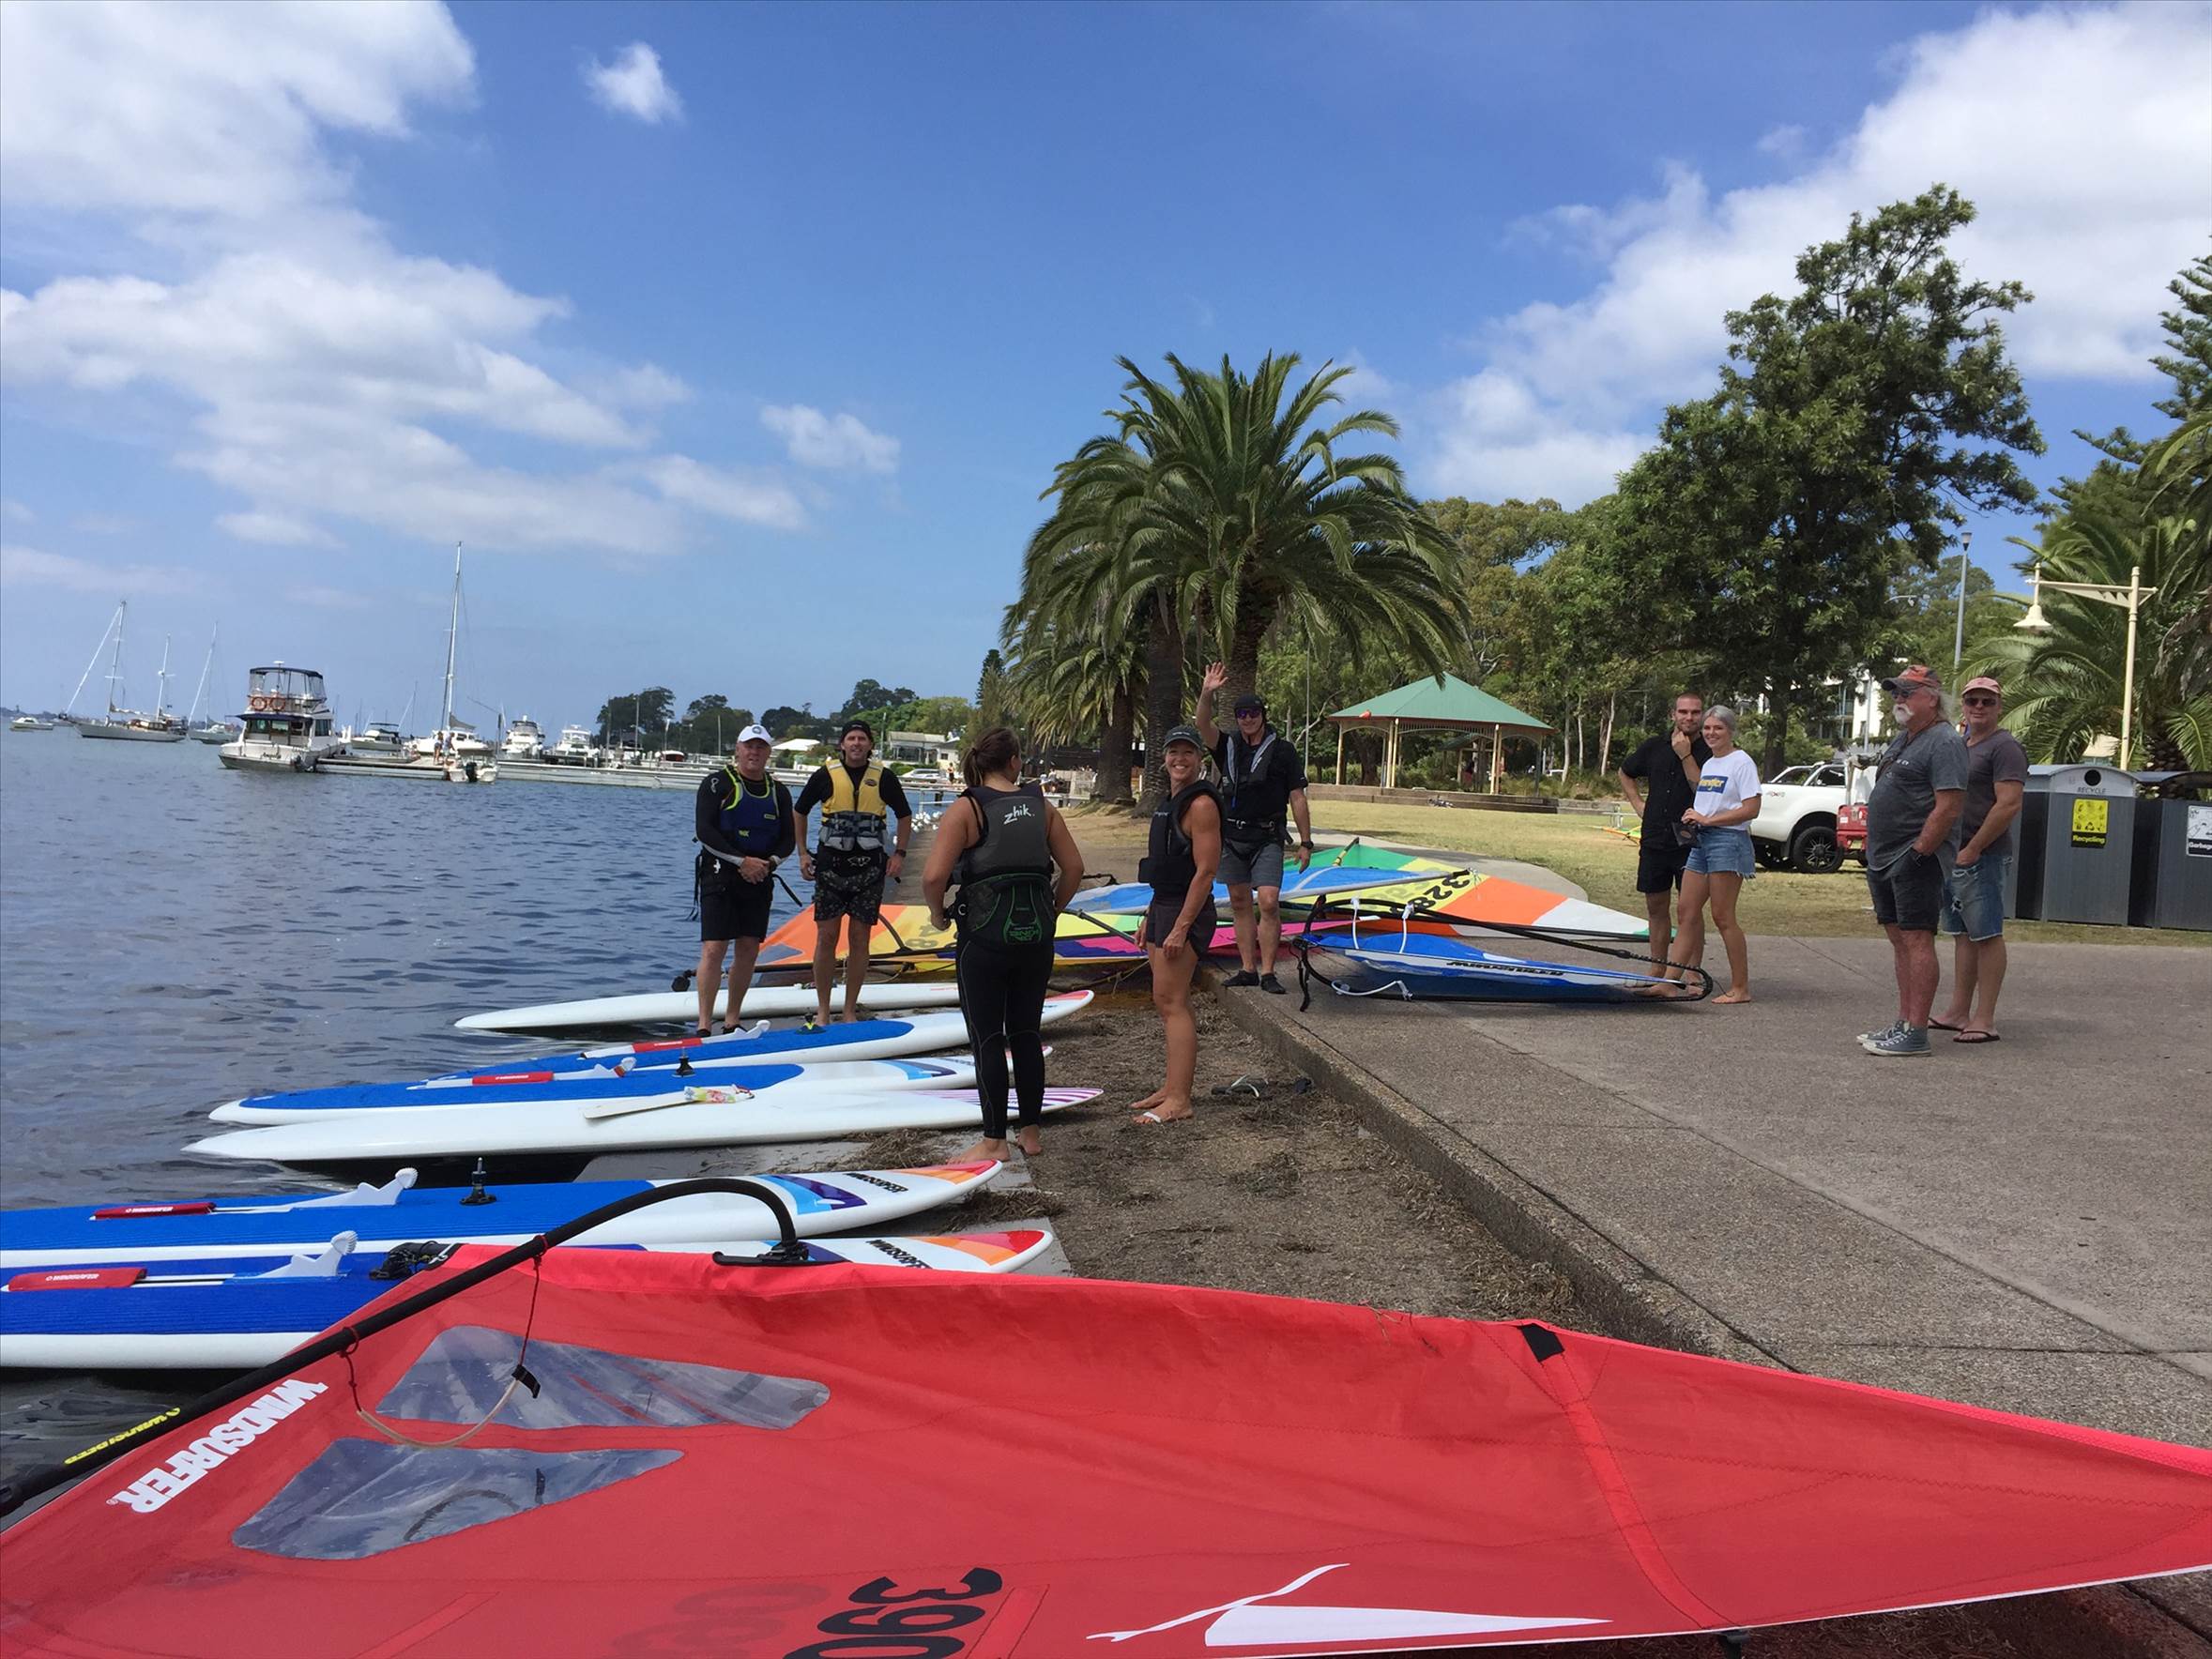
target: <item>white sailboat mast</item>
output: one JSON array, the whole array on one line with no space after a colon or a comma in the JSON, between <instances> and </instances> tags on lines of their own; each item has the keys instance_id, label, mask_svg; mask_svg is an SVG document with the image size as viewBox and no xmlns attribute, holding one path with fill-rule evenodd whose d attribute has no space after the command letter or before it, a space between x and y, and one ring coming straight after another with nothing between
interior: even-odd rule
<instances>
[{"instance_id":1,"label":"white sailboat mast","mask_svg":"<svg viewBox=\"0 0 2212 1659\"><path fill-rule=\"evenodd\" d=\"M449 647L445 673L443 715L440 729L450 733L453 722L453 694L455 665L455 654L461 590L462 543L456 541L454 582L449 634Z\"/></svg>"},{"instance_id":2,"label":"white sailboat mast","mask_svg":"<svg viewBox=\"0 0 2212 1659\"><path fill-rule=\"evenodd\" d=\"M124 641L124 632L127 616L127 601L119 601L115 629L114 654L108 677L109 691L109 712L111 716L118 712L117 694L120 684L119 662Z\"/></svg>"},{"instance_id":3,"label":"white sailboat mast","mask_svg":"<svg viewBox=\"0 0 2212 1659\"><path fill-rule=\"evenodd\" d=\"M206 693L211 669L219 629L219 625L211 631L210 643L191 709L187 717L188 727L198 719L200 708Z\"/></svg>"},{"instance_id":4,"label":"white sailboat mast","mask_svg":"<svg viewBox=\"0 0 2212 1659\"><path fill-rule=\"evenodd\" d=\"M123 613L123 605L119 603L116 613L113 615L85 669L63 711L65 715L73 712L74 704L96 667L100 651L106 647L110 635L116 629Z\"/></svg>"},{"instance_id":5,"label":"white sailboat mast","mask_svg":"<svg viewBox=\"0 0 2212 1659\"><path fill-rule=\"evenodd\" d=\"M172 636L165 635L163 652L158 675L158 696L154 718L158 723L164 716L167 679L170 676L168 667Z\"/></svg>"}]
</instances>

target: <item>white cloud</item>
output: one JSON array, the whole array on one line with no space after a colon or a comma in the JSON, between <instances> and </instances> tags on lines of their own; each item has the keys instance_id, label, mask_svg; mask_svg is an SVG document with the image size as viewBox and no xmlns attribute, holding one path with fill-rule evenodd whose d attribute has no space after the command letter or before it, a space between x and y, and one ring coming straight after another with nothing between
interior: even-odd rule
<instances>
[{"instance_id":1,"label":"white cloud","mask_svg":"<svg viewBox=\"0 0 2212 1659\"><path fill-rule=\"evenodd\" d=\"M6 92L0 116L14 236L25 204L70 228L54 246L81 246L105 226L127 236L102 276L60 275L27 294L0 289L0 356L9 387L139 393L138 408L176 421L175 462L241 494L241 509L219 520L232 535L281 544L330 545L321 521L346 518L410 537L491 549L584 548L628 556L671 553L695 541L698 512L774 525L798 523L797 502L773 482L688 479L688 491L642 487L644 461L610 465L605 457L650 450L652 414L692 395L680 377L658 364L585 366L563 377L540 365L542 330L571 314L564 298L518 291L492 270L400 252L382 226L352 205L350 172L324 147L330 129L405 142L419 104L465 104L473 95L473 55L441 5L84 6L0 8ZM470 451L487 434L499 441L507 464L485 464Z\"/></svg>"},{"instance_id":2,"label":"white cloud","mask_svg":"<svg viewBox=\"0 0 2212 1659\"><path fill-rule=\"evenodd\" d=\"M254 510L220 515L216 525L234 538L243 540L271 545L333 549L342 545L336 537L305 519L276 512Z\"/></svg>"},{"instance_id":3,"label":"white cloud","mask_svg":"<svg viewBox=\"0 0 2212 1659\"><path fill-rule=\"evenodd\" d=\"M1755 147L1762 154L1793 160L1804 150L1808 137L1807 129L1801 125L1784 124L1770 129L1758 140Z\"/></svg>"},{"instance_id":4,"label":"white cloud","mask_svg":"<svg viewBox=\"0 0 2212 1659\"><path fill-rule=\"evenodd\" d=\"M174 594L193 591L203 585L199 573L183 568L140 564L110 566L15 544L0 545L0 586L54 587L117 598L131 598L153 593Z\"/></svg>"},{"instance_id":5,"label":"white cloud","mask_svg":"<svg viewBox=\"0 0 2212 1659\"><path fill-rule=\"evenodd\" d=\"M595 101L610 112L628 115L651 125L682 117L682 101L664 78L657 52L641 41L625 47L611 62L603 64L595 59L585 65L584 77Z\"/></svg>"},{"instance_id":6,"label":"white cloud","mask_svg":"<svg viewBox=\"0 0 2212 1659\"><path fill-rule=\"evenodd\" d=\"M1494 495L1513 487L1582 499L1630 434L1648 443L1659 404L1707 391L1726 347L1722 312L1793 285L1793 260L1808 246L1841 236L1850 218L1946 182L1976 203L1981 217L1956 238L1953 250L1970 279L2021 279L2037 297L2006 324L2016 359L2029 373L2144 380L2168 280L2202 251L2212 199L2212 7L2133 4L2111 9L1987 13L1958 32L1920 37L1899 54L1898 84L1839 144L1786 182L1715 194L1696 173L1668 169L1659 194L1608 206L1564 205L1515 228L1518 236L1567 246L1605 266L1597 285L1570 304L1535 303L1487 326L1477 338L1486 367L1450 391L1426 462L1442 487ZM1517 433L1495 423L1503 382L1524 396L1527 425Z\"/></svg>"},{"instance_id":7,"label":"white cloud","mask_svg":"<svg viewBox=\"0 0 2212 1659\"><path fill-rule=\"evenodd\" d=\"M702 464L687 456L674 455L657 459L645 466L646 477L668 499L733 521L793 530L804 523L803 508L792 492L778 482L752 479Z\"/></svg>"},{"instance_id":8,"label":"white cloud","mask_svg":"<svg viewBox=\"0 0 2212 1659\"><path fill-rule=\"evenodd\" d=\"M27 506L11 498L0 498L0 516L8 522L25 524L34 522L37 516Z\"/></svg>"},{"instance_id":9,"label":"white cloud","mask_svg":"<svg viewBox=\"0 0 2212 1659\"><path fill-rule=\"evenodd\" d=\"M416 100L461 103L473 92L473 54L442 5L357 4L158 5L35 5L0 7L0 145L14 205L252 218L344 197L348 180L320 148L323 127L396 139L408 133L407 107Z\"/></svg>"},{"instance_id":10,"label":"white cloud","mask_svg":"<svg viewBox=\"0 0 2212 1659\"><path fill-rule=\"evenodd\" d=\"M895 471L901 448L899 439L874 432L850 414L827 415L806 404L765 407L761 415L762 424L785 438L791 459L803 465L832 469L859 469L880 473Z\"/></svg>"}]
</instances>

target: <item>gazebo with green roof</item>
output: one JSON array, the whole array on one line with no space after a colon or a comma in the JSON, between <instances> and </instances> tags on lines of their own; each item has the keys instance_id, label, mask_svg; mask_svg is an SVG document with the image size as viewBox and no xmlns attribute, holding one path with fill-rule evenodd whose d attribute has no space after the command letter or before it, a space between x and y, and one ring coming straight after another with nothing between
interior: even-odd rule
<instances>
[{"instance_id":1,"label":"gazebo with green roof","mask_svg":"<svg viewBox=\"0 0 2212 1659\"><path fill-rule=\"evenodd\" d=\"M1439 727L1491 734L1490 791L1500 788L1503 736L1547 736L1553 729L1472 684L1448 674L1416 680L1381 695L1349 706L1328 716L1337 727L1336 784L1343 784L1344 744L1347 728L1382 729L1384 736L1382 787L1396 787L1402 732L1405 727Z\"/></svg>"}]
</instances>

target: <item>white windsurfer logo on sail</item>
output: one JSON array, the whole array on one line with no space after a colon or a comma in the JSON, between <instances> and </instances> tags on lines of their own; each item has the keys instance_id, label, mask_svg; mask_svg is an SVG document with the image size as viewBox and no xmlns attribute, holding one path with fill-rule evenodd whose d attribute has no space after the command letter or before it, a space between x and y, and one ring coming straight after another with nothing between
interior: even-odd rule
<instances>
[{"instance_id":1,"label":"white windsurfer logo on sail","mask_svg":"<svg viewBox=\"0 0 2212 1659\"><path fill-rule=\"evenodd\" d=\"M1403 1640L1601 1624L1609 1621L1583 1617L1494 1615L1414 1608L1336 1606L1266 1606L1350 1563L1334 1563L1314 1569L1277 1589L1198 1610L1143 1629L1092 1634L1088 1639L1122 1642L1212 1618L1205 1638L1207 1647L1266 1646L1294 1641Z\"/></svg>"},{"instance_id":2,"label":"white windsurfer logo on sail","mask_svg":"<svg viewBox=\"0 0 2212 1659\"><path fill-rule=\"evenodd\" d=\"M328 1391L325 1384L295 1378L264 1394L172 1455L165 1466L151 1469L106 1501L143 1514L155 1513L184 1489L248 1446L307 1402Z\"/></svg>"}]
</instances>

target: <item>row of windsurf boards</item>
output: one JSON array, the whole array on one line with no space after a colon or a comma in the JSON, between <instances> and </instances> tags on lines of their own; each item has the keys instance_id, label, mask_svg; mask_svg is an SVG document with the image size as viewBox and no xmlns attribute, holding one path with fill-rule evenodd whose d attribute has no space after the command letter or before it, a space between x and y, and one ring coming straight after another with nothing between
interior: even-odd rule
<instances>
[{"instance_id":1,"label":"row of windsurf boards","mask_svg":"<svg viewBox=\"0 0 2212 1659\"><path fill-rule=\"evenodd\" d=\"M809 1141L905 1129L961 1129L981 1118L971 1058L917 1058L966 1040L963 1016L941 1009L950 987L878 987L879 1017L828 1027L616 1043L408 1081L255 1096L220 1105L211 1116L247 1128L191 1144L192 1154L329 1169L562 1157L577 1163L608 1152ZM583 1181L421 1186L414 1167L352 1192L147 1200L91 1207L0 1211L0 1366L203 1368L263 1364L361 1309L463 1244L511 1245L669 1182ZM837 1262L961 1272L1010 1272L1035 1259L1053 1240L1045 1231L892 1237L877 1229L984 1190L1001 1166L982 1163L926 1167L767 1175L814 1264ZM572 1240L578 1247L706 1253L737 1262L763 1256L778 1229L770 1205L741 1194L686 1194L633 1210ZM1084 991L1049 999L1045 1019L1057 1024L1091 1002ZM1096 1089L1051 1089L1048 1112L1094 1099ZM934 1010L909 1012L900 1005L917 990Z\"/></svg>"}]
</instances>

